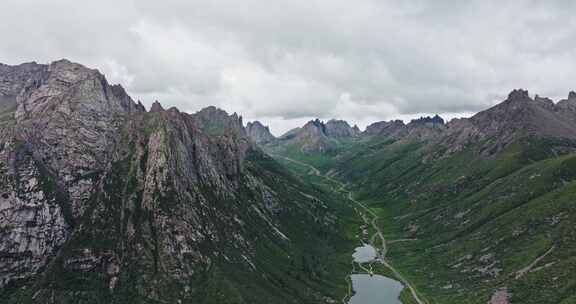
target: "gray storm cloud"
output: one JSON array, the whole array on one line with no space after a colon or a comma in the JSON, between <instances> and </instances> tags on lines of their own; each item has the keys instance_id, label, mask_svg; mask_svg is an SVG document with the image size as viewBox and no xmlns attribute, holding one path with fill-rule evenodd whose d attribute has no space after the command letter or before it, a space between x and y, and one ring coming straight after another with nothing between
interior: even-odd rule
<instances>
[{"instance_id":1,"label":"gray storm cloud","mask_svg":"<svg viewBox=\"0 0 576 304\"><path fill-rule=\"evenodd\" d=\"M195 111L207 105L214 105L240 113L249 119L260 119L271 124L274 132L279 133L312 117L347 119L364 126L368 121L414 116L423 113L439 113L451 116L476 112L503 98L511 88L521 87L542 95L557 98L576 86L572 80L576 78L576 18L571 17L576 5L571 1L419 1L266 0L154 1L114 1L82 2L67 0L3 0L0 11L0 62L12 64L28 61L47 62L61 58L67 58L101 70L111 81L123 84L132 95L147 104L156 99L169 106L174 105L186 111Z\"/></svg>"}]
</instances>

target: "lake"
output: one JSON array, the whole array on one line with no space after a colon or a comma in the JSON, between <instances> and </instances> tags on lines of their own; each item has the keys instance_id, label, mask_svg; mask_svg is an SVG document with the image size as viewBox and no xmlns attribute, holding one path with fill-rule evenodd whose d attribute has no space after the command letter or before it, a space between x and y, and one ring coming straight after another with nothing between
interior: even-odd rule
<instances>
[{"instance_id":1,"label":"lake","mask_svg":"<svg viewBox=\"0 0 576 304\"><path fill-rule=\"evenodd\" d=\"M400 294L404 287L400 282L380 275L360 274L351 274L352 285L355 293L348 302L350 304L402 304L399 298ZM371 245L365 244L362 246L356 248L353 256L355 261L359 263L365 263L374 260L376 257L376 251Z\"/></svg>"}]
</instances>

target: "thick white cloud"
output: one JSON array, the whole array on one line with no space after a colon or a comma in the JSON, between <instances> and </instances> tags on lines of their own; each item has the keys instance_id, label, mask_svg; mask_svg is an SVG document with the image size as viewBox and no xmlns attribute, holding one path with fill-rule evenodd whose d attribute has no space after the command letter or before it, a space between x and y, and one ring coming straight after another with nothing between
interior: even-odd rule
<instances>
[{"instance_id":1,"label":"thick white cloud","mask_svg":"<svg viewBox=\"0 0 576 304\"><path fill-rule=\"evenodd\" d=\"M501 99L513 88L522 87L545 96L559 98L575 87L576 71L576 19L572 15L576 4L571 1L478 1L300 0L204 0L77 1L69 0L3 0L0 6L0 62L12 64L28 61L47 62L66 57L103 71L112 82L122 83L133 96L148 104L157 99L167 106L175 105L186 111L194 111L210 104L243 114L246 119L260 119L270 124L277 134L312 117L346 119L363 126L371 120L412 117L425 113L439 113L450 116L478 111Z\"/></svg>"}]
</instances>

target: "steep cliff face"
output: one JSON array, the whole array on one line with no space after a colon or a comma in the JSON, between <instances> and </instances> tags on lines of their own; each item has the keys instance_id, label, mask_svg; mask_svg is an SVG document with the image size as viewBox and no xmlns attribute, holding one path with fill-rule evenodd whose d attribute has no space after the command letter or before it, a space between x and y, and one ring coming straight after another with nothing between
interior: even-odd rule
<instances>
[{"instance_id":1,"label":"steep cliff face","mask_svg":"<svg viewBox=\"0 0 576 304\"><path fill-rule=\"evenodd\" d=\"M0 126L14 122L14 113L16 110L17 104L16 99L18 94L26 88L33 87L43 80L48 75L46 74L47 66L34 63L28 63L17 66L11 66L0 64Z\"/></svg>"},{"instance_id":2,"label":"steep cliff face","mask_svg":"<svg viewBox=\"0 0 576 304\"><path fill-rule=\"evenodd\" d=\"M301 297L317 302L323 295L307 287L295 293L286 293L287 282L282 285L260 279L277 271L289 271L290 264L309 243L322 243L317 234L305 234L302 228L294 227L293 222L317 223L324 236L337 235L337 226L329 208L315 198L324 195L292 178L250 142L239 117L211 107L194 114L182 113L174 108L166 110L156 102L148 113L140 103L136 104L120 86L109 85L104 77L97 71L63 60L47 65L28 64L14 67L1 66L3 104L15 103L15 109L6 115L13 116L0 130L0 293L13 303L98 303L105 301L116 303L202 303L213 297L225 297L221 302L245 303L292 302ZM239 283L249 287L254 294L239 290ZM269 263L270 259L277 261L279 265Z\"/></svg>"},{"instance_id":3,"label":"steep cliff face","mask_svg":"<svg viewBox=\"0 0 576 304\"><path fill-rule=\"evenodd\" d=\"M108 85L104 77L97 72L66 61L58 61L47 66L31 64L5 68L8 72L4 74L3 93L6 99L15 102L15 112L6 111L7 115L13 115L14 120L2 129L0 165L2 169L2 223L4 228L1 241L2 251L7 257L1 261L3 286L15 278L25 278L34 274L46 264L51 253L66 240L85 211L92 194L97 186L96 180L112 157L111 152L117 139L116 135L126 116L142 110L134 104L121 87Z\"/></svg>"}]
</instances>

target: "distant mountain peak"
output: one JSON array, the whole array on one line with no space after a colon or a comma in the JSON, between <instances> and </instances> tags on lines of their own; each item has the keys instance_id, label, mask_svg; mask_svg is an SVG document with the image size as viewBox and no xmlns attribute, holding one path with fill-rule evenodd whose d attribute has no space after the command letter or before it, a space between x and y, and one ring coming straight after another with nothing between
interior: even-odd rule
<instances>
[{"instance_id":1,"label":"distant mountain peak","mask_svg":"<svg viewBox=\"0 0 576 304\"><path fill-rule=\"evenodd\" d=\"M468 119L462 119L450 124L446 140L451 142L449 151L459 151L468 143L483 142L479 150L486 154L494 154L520 139L528 137L553 138L576 139L576 106L572 97L576 97L575 94L569 94L569 99L562 100L555 104L551 99L535 95L534 100L530 97L527 90L517 89L511 92L506 100L490 108L480 112Z\"/></svg>"},{"instance_id":2,"label":"distant mountain peak","mask_svg":"<svg viewBox=\"0 0 576 304\"><path fill-rule=\"evenodd\" d=\"M390 121L381 121L373 123L367 126L363 134L370 136L386 136L397 137L405 131L406 126L402 120L392 120Z\"/></svg>"},{"instance_id":3,"label":"distant mountain peak","mask_svg":"<svg viewBox=\"0 0 576 304\"><path fill-rule=\"evenodd\" d=\"M136 105L137 109L141 112L145 112L146 111L145 107L140 100L138 100Z\"/></svg>"},{"instance_id":4,"label":"distant mountain peak","mask_svg":"<svg viewBox=\"0 0 576 304\"><path fill-rule=\"evenodd\" d=\"M430 116L420 117L421 118L411 120L410 124L438 124L442 125L446 123L445 122L444 119L437 114L435 116L431 117Z\"/></svg>"},{"instance_id":5,"label":"distant mountain peak","mask_svg":"<svg viewBox=\"0 0 576 304\"><path fill-rule=\"evenodd\" d=\"M246 131L248 135L255 143L260 144L264 144L272 142L276 139L271 133L268 126L264 126L260 121L255 121L251 122L248 122L246 126Z\"/></svg>"},{"instance_id":6,"label":"distant mountain peak","mask_svg":"<svg viewBox=\"0 0 576 304\"><path fill-rule=\"evenodd\" d=\"M299 146L301 151L308 153L324 152L332 149L338 140L360 136L361 132L357 126L351 127L349 123L344 120L335 119L331 119L325 122L317 118L307 122L302 127L293 129L287 132L278 139L277 143L286 144L295 144Z\"/></svg>"},{"instance_id":7,"label":"distant mountain peak","mask_svg":"<svg viewBox=\"0 0 576 304\"><path fill-rule=\"evenodd\" d=\"M157 100L155 100L152 105L149 112L153 113L164 112L164 109L160 102Z\"/></svg>"},{"instance_id":8,"label":"distant mountain peak","mask_svg":"<svg viewBox=\"0 0 576 304\"><path fill-rule=\"evenodd\" d=\"M508 96L508 100L524 100L531 99L527 90L523 89L515 89L511 91Z\"/></svg>"},{"instance_id":9,"label":"distant mountain peak","mask_svg":"<svg viewBox=\"0 0 576 304\"><path fill-rule=\"evenodd\" d=\"M216 135L235 134L242 137L247 136L242 121L242 117L234 113L230 115L225 111L214 106L209 106L204 108L192 115L202 129L212 135Z\"/></svg>"},{"instance_id":10,"label":"distant mountain peak","mask_svg":"<svg viewBox=\"0 0 576 304\"><path fill-rule=\"evenodd\" d=\"M325 132L328 137L339 138L356 137L360 135L360 131L356 125L355 128L351 127L347 121L343 120L331 119L325 125Z\"/></svg>"}]
</instances>

